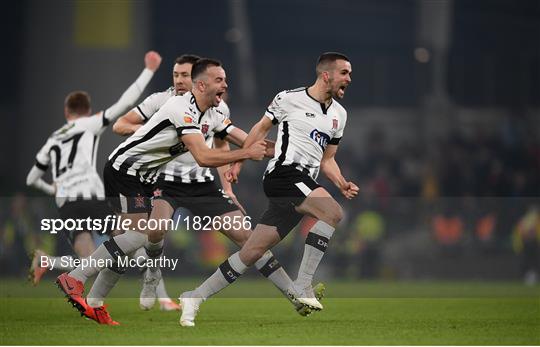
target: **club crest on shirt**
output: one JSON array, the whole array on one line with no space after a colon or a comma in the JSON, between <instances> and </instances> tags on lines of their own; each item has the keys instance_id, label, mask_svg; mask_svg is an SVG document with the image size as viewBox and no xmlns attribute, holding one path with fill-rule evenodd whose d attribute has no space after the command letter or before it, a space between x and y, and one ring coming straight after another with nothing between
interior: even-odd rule
<instances>
[{"instance_id":1,"label":"club crest on shirt","mask_svg":"<svg viewBox=\"0 0 540 347\"><path fill-rule=\"evenodd\" d=\"M319 144L319 145L323 150L324 151L328 144L330 140L330 136L324 133L319 131L315 128L310 134L310 136L313 140Z\"/></svg>"},{"instance_id":2,"label":"club crest on shirt","mask_svg":"<svg viewBox=\"0 0 540 347\"><path fill-rule=\"evenodd\" d=\"M153 196L156 197L161 197L162 195L162 190L158 188L156 188L153 193Z\"/></svg>"},{"instance_id":3,"label":"club crest on shirt","mask_svg":"<svg viewBox=\"0 0 540 347\"><path fill-rule=\"evenodd\" d=\"M207 124L202 124L201 127L201 132L205 135L206 135L209 129L209 125Z\"/></svg>"}]
</instances>

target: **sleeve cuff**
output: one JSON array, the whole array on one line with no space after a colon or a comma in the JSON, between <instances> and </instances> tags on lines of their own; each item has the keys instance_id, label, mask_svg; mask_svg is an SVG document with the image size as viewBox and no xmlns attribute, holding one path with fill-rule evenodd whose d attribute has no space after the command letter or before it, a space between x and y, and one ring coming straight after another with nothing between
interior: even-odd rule
<instances>
[{"instance_id":1,"label":"sleeve cuff","mask_svg":"<svg viewBox=\"0 0 540 347\"><path fill-rule=\"evenodd\" d=\"M149 118L147 117L141 109L140 106L137 106L136 109L137 113L140 115L144 122L148 121Z\"/></svg>"},{"instance_id":2,"label":"sleeve cuff","mask_svg":"<svg viewBox=\"0 0 540 347\"><path fill-rule=\"evenodd\" d=\"M214 136L219 138L223 140L235 127L231 124L229 124L222 130L214 134Z\"/></svg>"},{"instance_id":3,"label":"sleeve cuff","mask_svg":"<svg viewBox=\"0 0 540 347\"><path fill-rule=\"evenodd\" d=\"M267 109L264 115L272 121L272 125L273 124L275 125L279 123L276 117L275 118L275 114Z\"/></svg>"},{"instance_id":4,"label":"sleeve cuff","mask_svg":"<svg viewBox=\"0 0 540 347\"><path fill-rule=\"evenodd\" d=\"M183 127L176 127L177 135L180 136L187 134L194 134L199 133L197 134L202 134L199 128L195 126L187 126Z\"/></svg>"},{"instance_id":5,"label":"sleeve cuff","mask_svg":"<svg viewBox=\"0 0 540 347\"><path fill-rule=\"evenodd\" d=\"M329 142L330 145L338 145L341 139L341 137L339 138L332 138Z\"/></svg>"},{"instance_id":6,"label":"sleeve cuff","mask_svg":"<svg viewBox=\"0 0 540 347\"><path fill-rule=\"evenodd\" d=\"M102 116L102 127L106 127L107 126L110 124L110 120L107 118L106 117L106 111L108 110L104 110Z\"/></svg>"},{"instance_id":7,"label":"sleeve cuff","mask_svg":"<svg viewBox=\"0 0 540 347\"><path fill-rule=\"evenodd\" d=\"M48 169L48 165L44 164L43 164L37 160L36 159L35 165L37 168L43 171L46 171Z\"/></svg>"}]
</instances>

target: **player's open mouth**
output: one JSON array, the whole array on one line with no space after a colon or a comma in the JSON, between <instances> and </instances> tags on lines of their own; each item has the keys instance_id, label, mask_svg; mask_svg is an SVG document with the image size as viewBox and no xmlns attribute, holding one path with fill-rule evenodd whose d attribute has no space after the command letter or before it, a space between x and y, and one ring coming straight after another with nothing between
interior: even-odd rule
<instances>
[{"instance_id":1,"label":"player's open mouth","mask_svg":"<svg viewBox=\"0 0 540 347\"><path fill-rule=\"evenodd\" d=\"M223 97L224 92L218 92L216 95L216 99L220 102L222 99L222 95Z\"/></svg>"}]
</instances>

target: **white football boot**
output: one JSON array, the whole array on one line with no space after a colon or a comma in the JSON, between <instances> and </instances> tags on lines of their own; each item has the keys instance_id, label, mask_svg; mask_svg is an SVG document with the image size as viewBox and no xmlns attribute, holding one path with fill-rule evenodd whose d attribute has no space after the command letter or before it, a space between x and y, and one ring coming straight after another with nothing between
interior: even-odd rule
<instances>
[{"instance_id":1,"label":"white football boot","mask_svg":"<svg viewBox=\"0 0 540 347\"><path fill-rule=\"evenodd\" d=\"M152 271L148 269L144 272L143 279L143 286L140 295L140 308L143 310L150 310L154 305L157 297L156 290L162 276L161 271L158 267L156 271Z\"/></svg>"},{"instance_id":2,"label":"white football boot","mask_svg":"<svg viewBox=\"0 0 540 347\"><path fill-rule=\"evenodd\" d=\"M200 304L205 301L203 298L197 297L193 291L183 292L179 298L182 309L182 313L179 321L180 325L186 327L192 327L196 325L194 321L198 311Z\"/></svg>"},{"instance_id":3,"label":"white football boot","mask_svg":"<svg viewBox=\"0 0 540 347\"><path fill-rule=\"evenodd\" d=\"M286 294L295 307L298 313L303 316L307 316L314 311L319 311L323 309L322 304L318 300L324 296L324 292L325 288L323 284L321 283L316 285L317 296L315 295L314 290L310 285L304 288L300 288L296 285L294 285L286 291Z\"/></svg>"}]
</instances>

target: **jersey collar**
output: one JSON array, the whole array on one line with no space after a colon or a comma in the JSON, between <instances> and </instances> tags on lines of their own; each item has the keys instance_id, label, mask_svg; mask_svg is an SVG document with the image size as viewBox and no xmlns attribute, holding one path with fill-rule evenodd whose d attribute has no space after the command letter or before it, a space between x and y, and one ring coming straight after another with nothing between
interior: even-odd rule
<instances>
[{"instance_id":1,"label":"jersey collar","mask_svg":"<svg viewBox=\"0 0 540 347\"><path fill-rule=\"evenodd\" d=\"M189 92L191 95L192 103L195 104L195 105L197 109L200 114L198 121L198 123L200 123L202 118L204 115L206 111L205 112L201 111L197 103L197 101L193 93Z\"/></svg>"},{"instance_id":2,"label":"jersey collar","mask_svg":"<svg viewBox=\"0 0 540 347\"><path fill-rule=\"evenodd\" d=\"M324 114L326 115L328 110L332 104L333 103L333 99L332 98L330 103L327 108L325 104L320 102L310 95L308 91L308 89L310 88L306 87L305 91L308 97L309 97L320 105L321 108L323 113Z\"/></svg>"}]
</instances>

